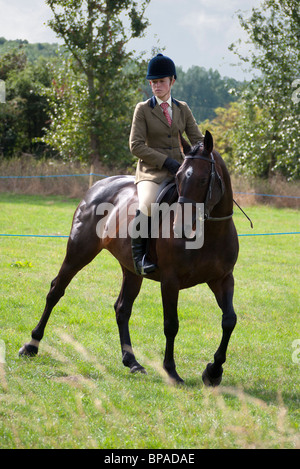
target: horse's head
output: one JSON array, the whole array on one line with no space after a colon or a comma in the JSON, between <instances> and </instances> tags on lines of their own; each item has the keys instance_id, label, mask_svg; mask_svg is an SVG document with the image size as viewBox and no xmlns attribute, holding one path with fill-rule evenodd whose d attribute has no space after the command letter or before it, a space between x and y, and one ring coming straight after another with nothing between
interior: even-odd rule
<instances>
[{"instance_id":1,"label":"horse's head","mask_svg":"<svg viewBox=\"0 0 300 469\"><path fill-rule=\"evenodd\" d=\"M224 192L224 186L223 181L216 166L215 153L213 153L213 139L211 133L206 130L204 141L191 148L181 135L181 141L184 152L186 156L184 161L176 175L176 180L179 197L178 204L190 204L193 209L193 216L191 217L190 226L188 226L186 220L183 232L189 237L188 233L193 234L195 229L196 211L197 204L204 204L204 219L208 219L212 210L222 197ZM181 234L182 229L181 222L176 215L174 222L174 231L177 235Z\"/></svg>"}]
</instances>

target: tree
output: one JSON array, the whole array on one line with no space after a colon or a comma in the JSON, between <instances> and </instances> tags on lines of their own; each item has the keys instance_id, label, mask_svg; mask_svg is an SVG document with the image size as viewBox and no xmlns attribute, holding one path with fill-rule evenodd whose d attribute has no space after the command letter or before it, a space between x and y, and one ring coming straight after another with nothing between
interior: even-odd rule
<instances>
[{"instance_id":1,"label":"tree","mask_svg":"<svg viewBox=\"0 0 300 469\"><path fill-rule=\"evenodd\" d=\"M230 46L244 62L249 63L253 69L259 72L244 91L241 98L242 103L240 119L237 123L235 135L235 149L238 155L240 168L257 176L267 177L278 171L288 178L298 178L300 174L300 146L298 134L300 125L299 104L295 98L295 81L299 78L300 60L300 12L298 0L264 0L260 8L253 8L251 16L246 18L239 14L240 24L249 35L249 42L254 46L248 58L240 55L236 46Z\"/></svg>"},{"instance_id":2,"label":"tree","mask_svg":"<svg viewBox=\"0 0 300 469\"><path fill-rule=\"evenodd\" d=\"M203 133L208 130L212 133L214 141L214 147L221 155L224 159L230 171L234 171L236 166L235 154L233 146L234 141L233 136L236 122L239 118L240 114L240 103L236 102L231 102L227 107L219 107L215 109L216 116L211 120L207 119L201 123L199 126Z\"/></svg>"},{"instance_id":3,"label":"tree","mask_svg":"<svg viewBox=\"0 0 300 469\"><path fill-rule=\"evenodd\" d=\"M90 134L88 93L86 83L83 77L74 72L73 61L70 57L52 65L51 75L52 79L51 87L45 87L43 91L49 106L49 116L48 120L51 124L45 130L45 135L40 139L50 148L56 149L57 154L64 159L72 161L77 160L86 161L90 151Z\"/></svg>"},{"instance_id":4,"label":"tree","mask_svg":"<svg viewBox=\"0 0 300 469\"><path fill-rule=\"evenodd\" d=\"M81 91L84 95L78 123L82 133L87 133L89 141L89 151L86 157L91 163L97 159L115 162L117 151L120 157L128 155L128 138L133 106L137 99L137 91L141 77L145 72L142 68L134 65L133 52L126 51L126 46L131 38L140 37L149 23L144 17L146 7L150 0L144 0L139 7L135 0L46 0L52 10L54 17L49 23L50 27L64 40L66 48L71 52L73 59L68 65L72 67L73 76L80 81ZM77 90L73 89L73 98ZM59 109L64 112L62 104ZM67 85L70 92L70 81Z\"/></svg>"},{"instance_id":5,"label":"tree","mask_svg":"<svg viewBox=\"0 0 300 469\"><path fill-rule=\"evenodd\" d=\"M38 152L37 146L33 141L35 137L40 137L43 132L43 128L47 119L47 100L42 96L41 87L50 85L47 66L43 60L37 62L33 65L28 63L26 55L22 47L19 49L14 49L1 56L0 73L0 79L5 81L6 95L6 102L0 105L0 151L5 157L9 157L19 152Z\"/></svg>"},{"instance_id":6,"label":"tree","mask_svg":"<svg viewBox=\"0 0 300 469\"><path fill-rule=\"evenodd\" d=\"M238 99L229 92L233 88L237 89L242 85L234 79L222 77L218 71L211 69L207 70L203 67L193 66L185 72L179 66L177 71L178 79L174 87L174 96L188 103L192 110L197 122L207 119L211 119L216 116L215 109L219 107L224 107L231 102Z\"/></svg>"}]
</instances>

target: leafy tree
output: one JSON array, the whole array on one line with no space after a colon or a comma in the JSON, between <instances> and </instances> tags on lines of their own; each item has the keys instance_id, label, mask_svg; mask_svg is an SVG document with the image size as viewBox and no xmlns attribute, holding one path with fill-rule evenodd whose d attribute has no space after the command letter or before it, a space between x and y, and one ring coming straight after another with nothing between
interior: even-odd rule
<instances>
[{"instance_id":1,"label":"leafy tree","mask_svg":"<svg viewBox=\"0 0 300 469\"><path fill-rule=\"evenodd\" d=\"M11 73L12 72L17 71L15 72L21 71L26 67L27 59L25 52L21 48L20 50L14 49L12 51L8 52L1 57L0 70L0 79L6 81Z\"/></svg>"},{"instance_id":2,"label":"leafy tree","mask_svg":"<svg viewBox=\"0 0 300 469\"><path fill-rule=\"evenodd\" d=\"M184 72L179 66L177 72L178 78L174 87L174 96L188 103L192 110L195 117L198 122L208 119L213 119L216 115L215 109L219 107L224 107L231 102L237 99L231 92L231 89L238 89L243 85L232 78L221 77L220 73L216 70L211 69L207 70L203 67L193 66Z\"/></svg>"},{"instance_id":3,"label":"leafy tree","mask_svg":"<svg viewBox=\"0 0 300 469\"><path fill-rule=\"evenodd\" d=\"M75 73L72 65L73 59L67 59L59 63L53 64L51 73L52 79L51 87L45 87L43 91L49 106L49 118L50 126L45 129L45 133L40 140L45 143L48 147L56 149L59 156L72 161L77 159L84 161L90 153L90 140L89 136L90 132L88 92L85 80L82 76Z\"/></svg>"},{"instance_id":4,"label":"leafy tree","mask_svg":"<svg viewBox=\"0 0 300 469\"><path fill-rule=\"evenodd\" d=\"M234 140L233 136L236 123L239 118L241 111L241 104L238 102L231 102L226 108L222 107L215 108L216 117L211 120L207 119L200 124L200 128L204 133L206 129L212 133L214 140L214 146L224 159L230 171L234 171L237 163L235 156L234 145Z\"/></svg>"},{"instance_id":5,"label":"leafy tree","mask_svg":"<svg viewBox=\"0 0 300 469\"><path fill-rule=\"evenodd\" d=\"M61 132L56 142L57 125L50 130L53 144L59 149L64 131L67 140L72 143L72 139L77 139L77 135L88 135L88 151L85 158L92 162L96 159L113 163L118 159L128 157L128 137L133 107L137 100L137 92L140 81L145 72L143 67L135 66L133 60L133 52L126 51L126 46L131 38L140 37L149 23L144 17L146 7L150 0L145 0L138 5L135 0L46 0L52 10L53 18L49 23L50 27L64 40L66 48L71 52L73 59L68 65L69 73L67 82L59 86L65 86L66 91L62 97L61 105L57 109L57 120L61 119ZM72 124L68 129L65 125L78 97L77 108L78 114L76 123L79 133L75 132ZM79 80L77 89L72 83L72 75L75 80ZM67 109L69 103L73 104ZM54 89L58 84L54 83Z\"/></svg>"},{"instance_id":6,"label":"leafy tree","mask_svg":"<svg viewBox=\"0 0 300 469\"><path fill-rule=\"evenodd\" d=\"M13 40L7 40L0 36L0 55L3 55L18 49L23 51L27 58L28 62L33 63L40 59L42 57L46 58L51 59L58 56L58 50L64 48L57 44L41 43L30 43L26 40L19 40L21 39Z\"/></svg>"},{"instance_id":7,"label":"leafy tree","mask_svg":"<svg viewBox=\"0 0 300 469\"><path fill-rule=\"evenodd\" d=\"M42 135L42 129L47 119L47 103L41 92L41 86L49 86L50 83L46 65L44 61L39 61L34 65L28 64L26 55L23 49L12 50L1 57L0 72L0 79L5 81L6 93L6 102L0 105L0 151L5 157L9 157L19 152L33 152L38 150L37 145L33 141L34 138Z\"/></svg>"},{"instance_id":8,"label":"leafy tree","mask_svg":"<svg viewBox=\"0 0 300 469\"><path fill-rule=\"evenodd\" d=\"M266 177L278 171L288 178L298 178L300 174L300 154L299 131L300 124L299 101L295 98L295 81L299 78L300 60L300 12L298 0L264 0L260 8L253 8L251 16L247 18L239 15L241 25L249 35L249 41L253 47L250 58L243 57L236 46L231 47L244 61L248 63L259 72L242 94L241 116L236 126L235 139L235 148L239 161L240 168L257 176L262 176Z\"/></svg>"}]
</instances>

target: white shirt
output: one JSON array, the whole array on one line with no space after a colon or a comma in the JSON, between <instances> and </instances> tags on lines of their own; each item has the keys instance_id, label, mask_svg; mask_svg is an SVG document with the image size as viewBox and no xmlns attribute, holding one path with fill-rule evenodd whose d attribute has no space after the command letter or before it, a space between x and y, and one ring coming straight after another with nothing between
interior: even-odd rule
<instances>
[{"instance_id":1,"label":"white shirt","mask_svg":"<svg viewBox=\"0 0 300 469\"><path fill-rule=\"evenodd\" d=\"M164 102L167 102L169 106L167 109L170 115L170 116L172 120L172 99L171 94L169 98L167 101L163 101L159 98L156 95L156 98L157 102L160 107L163 113L163 110L160 105Z\"/></svg>"}]
</instances>

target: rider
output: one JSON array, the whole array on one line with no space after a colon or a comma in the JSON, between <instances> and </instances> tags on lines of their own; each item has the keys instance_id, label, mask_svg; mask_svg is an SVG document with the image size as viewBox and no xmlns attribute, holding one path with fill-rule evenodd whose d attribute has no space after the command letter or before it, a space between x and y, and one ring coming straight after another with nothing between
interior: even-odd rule
<instances>
[{"instance_id":1,"label":"rider","mask_svg":"<svg viewBox=\"0 0 300 469\"><path fill-rule=\"evenodd\" d=\"M131 153L139 159L137 165L135 182L137 186L138 200L139 205L136 214L133 226L136 230L139 223L148 226L147 238L142 233L137 237L132 237L132 252L136 273L146 275L154 271L157 267L146 257L147 239L151 230L151 203L155 202L160 189L161 185L173 179L181 164L184 156L181 150L178 132L185 133L193 146L204 138L186 102L178 101L171 97L171 91L176 79L176 71L174 63L169 57L159 54L149 61L146 79L150 81L153 94L152 98L144 102L137 104L134 113L129 142Z\"/></svg>"}]
</instances>

